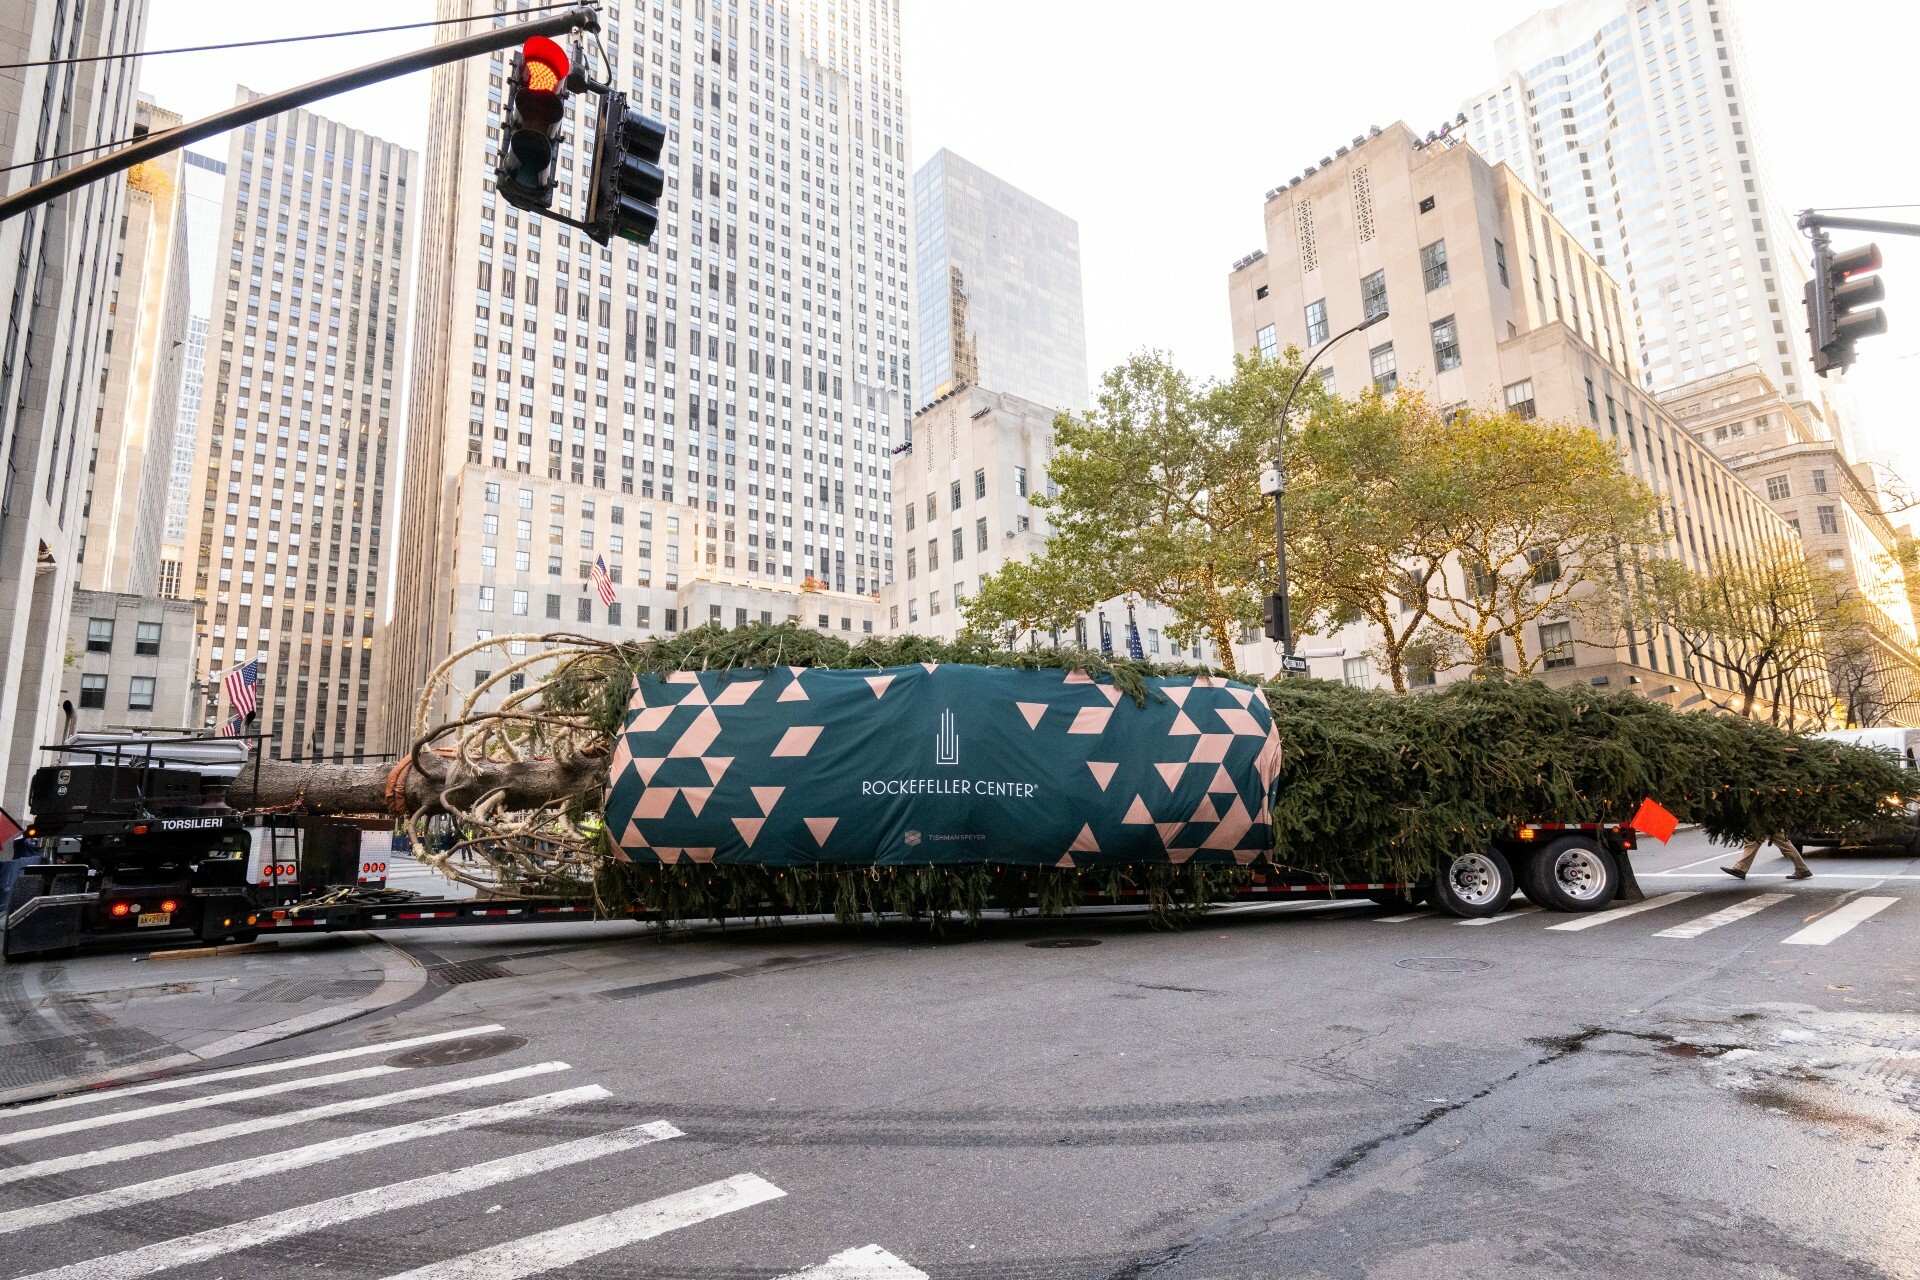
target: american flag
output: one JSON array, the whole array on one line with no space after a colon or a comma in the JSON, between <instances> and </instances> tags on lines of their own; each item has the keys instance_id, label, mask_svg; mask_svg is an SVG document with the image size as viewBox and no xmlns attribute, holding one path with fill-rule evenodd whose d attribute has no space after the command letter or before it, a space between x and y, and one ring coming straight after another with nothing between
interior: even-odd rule
<instances>
[{"instance_id":1,"label":"american flag","mask_svg":"<svg viewBox=\"0 0 1920 1280\"><path fill-rule=\"evenodd\" d=\"M221 725L218 736L227 737L239 737L244 729L244 717L237 714L232 716Z\"/></svg>"},{"instance_id":2,"label":"american flag","mask_svg":"<svg viewBox=\"0 0 1920 1280\"><path fill-rule=\"evenodd\" d=\"M597 556L590 576L593 587L603 605L612 606L616 601L616 594L603 557Z\"/></svg>"},{"instance_id":3,"label":"american flag","mask_svg":"<svg viewBox=\"0 0 1920 1280\"><path fill-rule=\"evenodd\" d=\"M227 673L223 680L223 688L234 714L243 717L254 712L257 706L257 690L259 675L259 660L255 658Z\"/></svg>"},{"instance_id":4,"label":"american flag","mask_svg":"<svg viewBox=\"0 0 1920 1280\"><path fill-rule=\"evenodd\" d=\"M1127 642L1128 656L1135 661L1144 661L1144 653L1134 613L1133 606L1129 603L1128 610L1128 631Z\"/></svg>"}]
</instances>

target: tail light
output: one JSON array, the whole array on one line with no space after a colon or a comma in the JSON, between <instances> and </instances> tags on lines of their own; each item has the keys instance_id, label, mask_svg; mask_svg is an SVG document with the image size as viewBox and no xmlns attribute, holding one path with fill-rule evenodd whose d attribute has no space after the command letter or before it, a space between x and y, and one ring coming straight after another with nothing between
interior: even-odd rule
<instances>
[{"instance_id":1,"label":"tail light","mask_svg":"<svg viewBox=\"0 0 1920 1280\"><path fill-rule=\"evenodd\" d=\"M110 910L112 915L118 917L127 915L131 909L136 909L124 902L118 902L113 904Z\"/></svg>"},{"instance_id":2,"label":"tail light","mask_svg":"<svg viewBox=\"0 0 1920 1280\"><path fill-rule=\"evenodd\" d=\"M161 903L160 910L165 913L175 913L178 909L178 905L176 901L172 900L165 900Z\"/></svg>"}]
</instances>

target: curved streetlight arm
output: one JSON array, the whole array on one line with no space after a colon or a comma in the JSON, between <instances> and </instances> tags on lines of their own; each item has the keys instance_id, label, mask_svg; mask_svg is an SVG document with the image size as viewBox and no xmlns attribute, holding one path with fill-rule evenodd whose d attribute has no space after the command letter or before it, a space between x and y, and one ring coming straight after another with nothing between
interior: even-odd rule
<instances>
[{"instance_id":1,"label":"curved streetlight arm","mask_svg":"<svg viewBox=\"0 0 1920 1280\"><path fill-rule=\"evenodd\" d=\"M1294 657L1287 581L1283 502L1284 488L1283 453L1285 424L1295 395L1316 361L1338 342L1387 318L1388 312L1383 309L1368 316L1359 323L1325 341L1307 360L1291 385L1278 415L1272 492L1275 504L1276 568L1276 592L1269 603L1283 653L1283 676L1297 673L1288 668Z\"/></svg>"}]
</instances>

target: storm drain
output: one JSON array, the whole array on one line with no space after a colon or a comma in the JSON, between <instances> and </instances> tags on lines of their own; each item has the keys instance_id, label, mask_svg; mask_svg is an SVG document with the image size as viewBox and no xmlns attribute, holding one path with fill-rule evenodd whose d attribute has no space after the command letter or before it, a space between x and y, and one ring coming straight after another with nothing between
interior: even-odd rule
<instances>
[{"instance_id":1,"label":"storm drain","mask_svg":"<svg viewBox=\"0 0 1920 1280\"><path fill-rule=\"evenodd\" d=\"M1062 949L1091 947L1101 945L1100 939L1074 937L1036 940L1025 943L1026 947L1040 949Z\"/></svg>"},{"instance_id":2,"label":"storm drain","mask_svg":"<svg viewBox=\"0 0 1920 1280\"><path fill-rule=\"evenodd\" d=\"M1478 959L1445 957L1428 957L1424 958L1409 958L1396 962L1396 967L1419 971L1443 973L1461 973L1482 971L1492 967L1492 962Z\"/></svg>"},{"instance_id":3,"label":"storm drain","mask_svg":"<svg viewBox=\"0 0 1920 1280\"><path fill-rule=\"evenodd\" d=\"M448 986L499 979L513 976L499 964L491 961L477 960L434 966L429 971L435 981Z\"/></svg>"}]
</instances>

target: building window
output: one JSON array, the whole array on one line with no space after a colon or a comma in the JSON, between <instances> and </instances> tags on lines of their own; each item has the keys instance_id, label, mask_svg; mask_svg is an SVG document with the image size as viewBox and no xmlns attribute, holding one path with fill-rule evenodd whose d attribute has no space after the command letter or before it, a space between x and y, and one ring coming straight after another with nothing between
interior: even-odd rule
<instances>
[{"instance_id":1,"label":"building window","mask_svg":"<svg viewBox=\"0 0 1920 1280\"><path fill-rule=\"evenodd\" d=\"M906 531L910 532L914 530L917 506L917 504L911 502L906 505L905 512L905 525Z\"/></svg>"},{"instance_id":2,"label":"building window","mask_svg":"<svg viewBox=\"0 0 1920 1280\"><path fill-rule=\"evenodd\" d=\"M474 687L477 689L485 686L492 676L492 671L484 669L476 669L474 673Z\"/></svg>"},{"instance_id":3,"label":"building window","mask_svg":"<svg viewBox=\"0 0 1920 1280\"><path fill-rule=\"evenodd\" d=\"M1825 470L1816 468L1812 470L1812 485L1815 493L1827 493L1828 489Z\"/></svg>"},{"instance_id":4,"label":"building window","mask_svg":"<svg viewBox=\"0 0 1920 1280\"><path fill-rule=\"evenodd\" d=\"M957 527L952 530L952 562L957 563L963 559L964 553L964 530Z\"/></svg>"},{"instance_id":5,"label":"building window","mask_svg":"<svg viewBox=\"0 0 1920 1280\"><path fill-rule=\"evenodd\" d=\"M1371 372L1374 386L1383 393L1392 392L1397 385L1397 373L1394 352L1391 342L1372 349L1370 353Z\"/></svg>"},{"instance_id":6,"label":"building window","mask_svg":"<svg viewBox=\"0 0 1920 1280\"><path fill-rule=\"evenodd\" d=\"M548 593L546 597L546 618L558 620L561 616L561 609L562 599L560 595Z\"/></svg>"},{"instance_id":7,"label":"building window","mask_svg":"<svg viewBox=\"0 0 1920 1280\"><path fill-rule=\"evenodd\" d=\"M1257 334L1258 348L1262 359L1277 359L1277 343L1275 329L1275 325L1269 324L1260 328Z\"/></svg>"},{"instance_id":8,"label":"building window","mask_svg":"<svg viewBox=\"0 0 1920 1280\"><path fill-rule=\"evenodd\" d=\"M1537 416L1534 395L1534 389L1530 378L1505 386L1505 400L1508 411L1521 419L1532 419Z\"/></svg>"},{"instance_id":9,"label":"building window","mask_svg":"<svg viewBox=\"0 0 1920 1280\"><path fill-rule=\"evenodd\" d=\"M962 486L960 481L956 480L950 484L950 510L959 510L962 504Z\"/></svg>"},{"instance_id":10,"label":"building window","mask_svg":"<svg viewBox=\"0 0 1920 1280\"><path fill-rule=\"evenodd\" d=\"M527 616L529 608L529 592L517 589L512 592L511 610L513 615L520 616Z\"/></svg>"},{"instance_id":11,"label":"building window","mask_svg":"<svg viewBox=\"0 0 1920 1280\"><path fill-rule=\"evenodd\" d=\"M484 612L492 612L494 608L495 590L492 586L481 586L478 590L478 610Z\"/></svg>"},{"instance_id":12,"label":"building window","mask_svg":"<svg viewBox=\"0 0 1920 1280\"><path fill-rule=\"evenodd\" d=\"M1431 328L1435 365L1441 371L1457 368L1461 362L1455 317L1449 316L1432 324Z\"/></svg>"},{"instance_id":13,"label":"building window","mask_svg":"<svg viewBox=\"0 0 1920 1280\"><path fill-rule=\"evenodd\" d=\"M158 656L161 650L162 624L158 622L137 622L136 627L136 637L135 654L142 656Z\"/></svg>"},{"instance_id":14,"label":"building window","mask_svg":"<svg viewBox=\"0 0 1920 1280\"><path fill-rule=\"evenodd\" d=\"M1449 283L1450 279L1444 239L1425 246L1420 251L1425 291L1430 292Z\"/></svg>"},{"instance_id":15,"label":"building window","mask_svg":"<svg viewBox=\"0 0 1920 1280\"><path fill-rule=\"evenodd\" d=\"M487 482L484 487L484 494L485 502L489 504L497 504L500 499L500 485L495 482Z\"/></svg>"},{"instance_id":16,"label":"building window","mask_svg":"<svg viewBox=\"0 0 1920 1280\"><path fill-rule=\"evenodd\" d=\"M1256 300L1263 300L1267 298L1269 293L1269 287L1266 285L1261 285L1256 287Z\"/></svg>"},{"instance_id":17,"label":"building window","mask_svg":"<svg viewBox=\"0 0 1920 1280\"><path fill-rule=\"evenodd\" d=\"M989 539L987 521L984 517L975 521L976 541L976 550L980 552L988 551Z\"/></svg>"},{"instance_id":18,"label":"building window","mask_svg":"<svg viewBox=\"0 0 1920 1280\"><path fill-rule=\"evenodd\" d=\"M592 622L591 602L590 598L582 597L577 602L577 620L583 622Z\"/></svg>"},{"instance_id":19,"label":"building window","mask_svg":"<svg viewBox=\"0 0 1920 1280\"><path fill-rule=\"evenodd\" d=\"M917 573L917 564L916 549L909 547L906 551L906 575L908 580L913 580Z\"/></svg>"},{"instance_id":20,"label":"building window","mask_svg":"<svg viewBox=\"0 0 1920 1280\"><path fill-rule=\"evenodd\" d=\"M930 618L939 615L941 611L940 593L936 590L928 593L928 613Z\"/></svg>"},{"instance_id":21,"label":"building window","mask_svg":"<svg viewBox=\"0 0 1920 1280\"><path fill-rule=\"evenodd\" d=\"M1836 511L1834 506L1819 506L1817 510L1819 530L1822 534L1834 534L1839 532Z\"/></svg>"},{"instance_id":22,"label":"building window","mask_svg":"<svg viewBox=\"0 0 1920 1280\"><path fill-rule=\"evenodd\" d=\"M1510 288L1506 255L1503 243L1497 240L1494 243L1496 264L1498 277L1502 286Z\"/></svg>"},{"instance_id":23,"label":"building window","mask_svg":"<svg viewBox=\"0 0 1920 1280\"><path fill-rule=\"evenodd\" d=\"M88 652L111 652L114 628L114 619L90 618L88 624L86 648Z\"/></svg>"},{"instance_id":24,"label":"building window","mask_svg":"<svg viewBox=\"0 0 1920 1280\"><path fill-rule=\"evenodd\" d=\"M1767 496L1770 501L1778 501L1791 497L1791 490L1788 476L1783 474L1767 477L1765 482Z\"/></svg>"},{"instance_id":25,"label":"building window","mask_svg":"<svg viewBox=\"0 0 1920 1280\"><path fill-rule=\"evenodd\" d=\"M1571 624L1567 622L1540 623L1538 630L1544 669L1551 670L1572 667L1575 663Z\"/></svg>"},{"instance_id":26,"label":"building window","mask_svg":"<svg viewBox=\"0 0 1920 1280\"><path fill-rule=\"evenodd\" d=\"M976 500L984 499L986 492L986 473L984 469L976 469L974 476L974 496Z\"/></svg>"},{"instance_id":27,"label":"building window","mask_svg":"<svg viewBox=\"0 0 1920 1280\"><path fill-rule=\"evenodd\" d=\"M1321 382L1325 391L1329 395L1337 394L1335 383L1334 369L1330 366L1325 366L1315 371L1315 375Z\"/></svg>"},{"instance_id":28,"label":"building window","mask_svg":"<svg viewBox=\"0 0 1920 1280\"><path fill-rule=\"evenodd\" d=\"M1014 467L1015 488L1017 496L1025 498L1029 495L1027 467Z\"/></svg>"},{"instance_id":29,"label":"building window","mask_svg":"<svg viewBox=\"0 0 1920 1280\"><path fill-rule=\"evenodd\" d=\"M1363 318L1370 318L1387 311L1388 307L1384 269L1372 273L1364 278L1361 283L1363 302Z\"/></svg>"},{"instance_id":30,"label":"building window","mask_svg":"<svg viewBox=\"0 0 1920 1280\"><path fill-rule=\"evenodd\" d=\"M1420 199L1418 206L1418 212L1423 214L1434 210L1435 206L1435 198L1431 196Z\"/></svg>"},{"instance_id":31,"label":"building window","mask_svg":"<svg viewBox=\"0 0 1920 1280\"><path fill-rule=\"evenodd\" d=\"M1329 325L1325 300L1321 299L1308 304L1305 309L1305 316L1308 347L1314 347L1325 342L1329 335Z\"/></svg>"},{"instance_id":32,"label":"building window","mask_svg":"<svg viewBox=\"0 0 1920 1280\"><path fill-rule=\"evenodd\" d=\"M1342 679L1344 684L1357 688L1367 688L1370 684L1369 662L1365 656L1344 658Z\"/></svg>"},{"instance_id":33,"label":"building window","mask_svg":"<svg viewBox=\"0 0 1920 1280\"><path fill-rule=\"evenodd\" d=\"M106 703L107 675L82 675L80 682L79 706L83 709L104 709Z\"/></svg>"},{"instance_id":34,"label":"building window","mask_svg":"<svg viewBox=\"0 0 1920 1280\"><path fill-rule=\"evenodd\" d=\"M134 711L150 711L154 708L155 677L147 676L138 676L130 678L129 687L128 709Z\"/></svg>"}]
</instances>

